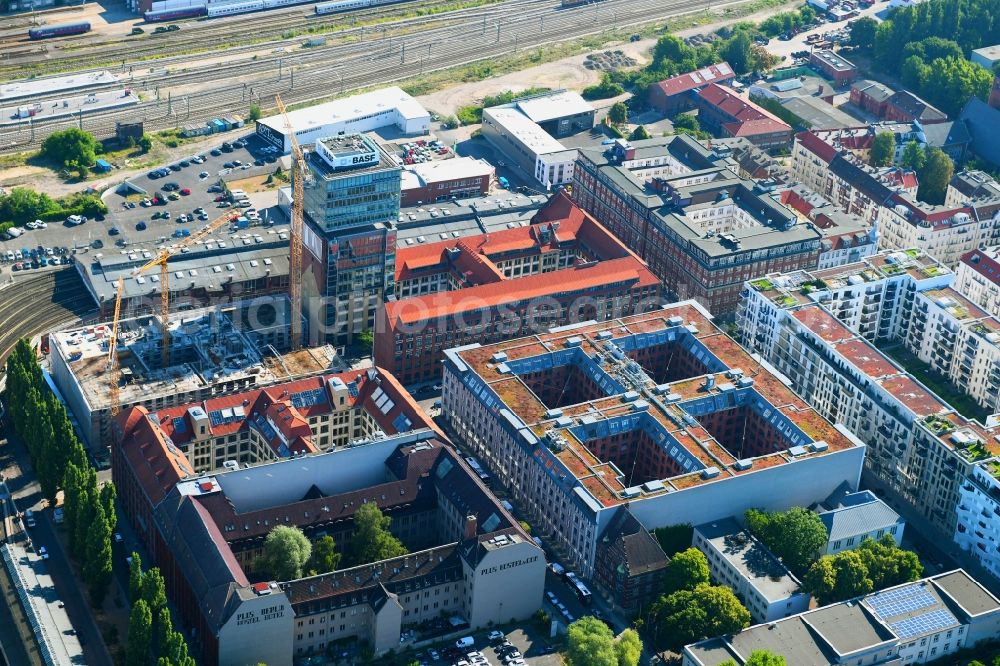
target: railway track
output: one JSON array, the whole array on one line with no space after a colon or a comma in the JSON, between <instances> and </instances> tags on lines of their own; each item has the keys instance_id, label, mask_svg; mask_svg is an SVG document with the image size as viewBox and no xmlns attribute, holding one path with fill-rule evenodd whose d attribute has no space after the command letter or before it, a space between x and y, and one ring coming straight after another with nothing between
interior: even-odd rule
<instances>
[{"instance_id":1,"label":"railway track","mask_svg":"<svg viewBox=\"0 0 1000 666\"><path fill-rule=\"evenodd\" d=\"M16 284L0 291L0 337L0 364L5 363L7 356L21 337L29 337L74 323L97 314L97 310L93 308L91 300L74 268L65 268L52 272L16 279Z\"/></svg>"},{"instance_id":2,"label":"railway track","mask_svg":"<svg viewBox=\"0 0 1000 666\"><path fill-rule=\"evenodd\" d=\"M70 48L63 48L64 40L52 43L54 48L40 56L20 58L17 63L0 67L0 75L12 78L23 78L44 68L45 72L69 69L77 70L101 63L120 61L125 65L143 63L147 59L168 49L189 54L192 50L211 51L211 45L233 44L233 48L259 49L262 41L277 40L284 34L301 30L314 34L359 33L363 29L356 24L383 19L386 24L418 21L422 19L445 18L501 4L504 0L491 0L490 4L415 18L402 18L407 14L440 6L442 0L417 0L400 5L393 5L317 17L309 4L223 18L177 21L185 27L181 31L156 35L118 37L113 40L104 35L90 34L81 36L70 43ZM156 58L157 65L190 59L190 55L169 58ZM32 43L25 37L23 42L12 42L22 47Z\"/></svg>"},{"instance_id":3,"label":"railway track","mask_svg":"<svg viewBox=\"0 0 1000 666\"><path fill-rule=\"evenodd\" d=\"M249 104L250 99L266 101L278 91L289 104L329 96L338 90L345 93L363 87L400 81L421 73L493 58L527 48L532 48L617 28L649 22L718 5L707 0L608 0L578 9L561 11L552 6L549 10L523 11L483 27L482 18L412 36L372 40L345 50L338 55L328 51L321 62L306 61L295 67L293 75L273 76L247 84L236 83L171 99L145 103L124 112L114 111L84 117L84 127L101 137L112 134L117 119L142 119L148 130L166 129L206 120ZM77 125L77 119L55 121L34 127L34 137L19 127L0 132L0 153L27 150L39 144L51 131Z\"/></svg>"}]
</instances>

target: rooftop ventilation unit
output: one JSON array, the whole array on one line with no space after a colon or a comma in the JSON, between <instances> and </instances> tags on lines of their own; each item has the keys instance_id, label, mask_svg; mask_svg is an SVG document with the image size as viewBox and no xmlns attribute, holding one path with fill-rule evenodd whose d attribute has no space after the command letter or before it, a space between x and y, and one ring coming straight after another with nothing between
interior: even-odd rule
<instances>
[{"instance_id":1,"label":"rooftop ventilation unit","mask_svg":"<svg viewBox=\"0 0 1000 666\"><path fill-rule=\"evenodd\" d=\"M815 441L810 444L810 448L815 452L820 452L829 450L829 445L824 441Z\"/></svg>"},{"instance_id":2,"label":"rooftop ventilation unit","mask_svg":"<svg viewBox=\"0 0 1000 666\"><path fill-rule=\"evenodd\" d=\"M706 479L710 479L719 476L720 472L719 468L714 466L705 468L701 472L701 478Z\"/></svg>"},{"instance_id":3,"label":"rooftop ventilation unit","mask_svg":"<svg viewBox=\"0 0 1000 666\"><path fill-rule=\"evenodd\" d=\"M799 457L804 455L809 451L803 446L794 446L788 449L789 454L794 457Z\"/></svg>"},{"instance_id":4,"label":"rooftop ventilation unit","mask_svg":"<svg viewBox=\"0 0 1000 666\"><path fill-rule=\"evenodd\" d=\"M752 459L741 459L736 461L733 465L735 469L740 471L744 471L751 468L753 463Z\"/></svg>"},{"instance_id":5,"label":"rooftop ventilation unit","mask_svg":"<svg viewBox=\"0 0 1000 666\"><path fill-rule=\"evenodd\" d=\"M612 332L605 330L606 331L601 331L596 334L596 339L600 340L604 340L608 339L612 337Z\"/></svg>"},{"instance_id":6,"label":"rooftop ventilation unit","mask_svg":"<svg viewBox=\"0 0 1000 666\"><path fill-rule=\"evenodd\" d=\"M625 488L621 493L621 497L624 499L631 499L637 497L641 494L641 489L637 486Z\"/></svg>"},{"instance_id":7,"label":"rooftop ventilation unit","mask_svg":"<svg viewBox=\"0 0 1000 666\"><path fill-rule=\"evenodd\" d=\"M647 493L651 493L661 491L665 489L663 482L659 480L655 480L653 481L649 481L641 485L641 489Z\"/></svg>"},{"instance_id":8,"label":"rooftop ventilation unit","mask_svg":"<svg viewBox=\"0 0 1000 666\"><path fill-rule=\"evenodd\" d=\"M565 346L569 348L582 346L583 338L579 336L574 336L569 338L565 342Z\"/></svg>"},{"instance_id":9,"label":"rooftop ventilation unit","mask_svg":"<svg viewBox=\"0 0 1000 666\"><path fill-rule=\"evenodd\" d=\"M668 325L673 326L679 326L683 324L683 317L675 315L668 318L667 321Z\"/></svg>"},{"instance_id":10,"label":"rooftop ventilation unit","mask_svg":"<svg viewBox=\"0 0 1000 666\"><path fill-rule=\"evenodd\" d=\"M509 359L506 353L501 351L502 352L497 352L492 355L492 361L495 363L500 363L505 362Z\"/></svg>"},{"instance_id":11,"label":"rooftop ventilation unit","mask_svg":"<svg viewBox=\"0 0 1000 666\"><path fill-rule=\"evenodd\" d=\"M559 408L551 409L545 412L545 419L553 419L559 417L563 415L563 410Z\"/></svg>"},{"instance_id":12,"label":"rooftop ventilation unit","mask_svg":"<svg viewBox=\"0 0 1000 666\"><path fill-rule=\"evenodd\" d=\"M736 383L739 388L746 388L752 386L754 383L754 379L746 377L741 377L743 378L738 379Z\"/></svg>"}]
</instances>

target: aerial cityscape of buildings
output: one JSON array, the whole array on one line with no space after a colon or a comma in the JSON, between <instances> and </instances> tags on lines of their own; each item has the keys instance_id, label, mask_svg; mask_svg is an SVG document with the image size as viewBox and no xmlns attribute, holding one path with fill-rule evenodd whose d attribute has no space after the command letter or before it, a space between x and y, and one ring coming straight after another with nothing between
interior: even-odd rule
<instances>
[{"instance_id":1,"label":"aerial cityscape of buildings","mask_svg":"<svg viewBox=\"0 0 1000 666\"><path fill-rule=\"evenodd\" d=\"M123 7L0 0L5 16L35 15L24 35L2 36L0 162L0 356L4 360L0 455L1 662L266 666L374 663L467 666L762 666L997 665L1000 649L1000 48L1000 33L986 20L994 0L895 0L813 0L748 20L745 6L673 36L654 23L679 15L678 7L606 0L449 5L337 0L303 8L297 0L126 0ZM594 51L557 62L549 46L562 41ZM512 85L496 75L529 66ZM705 0L683 11L719 13Z\"/></svg>"}]
</instances>

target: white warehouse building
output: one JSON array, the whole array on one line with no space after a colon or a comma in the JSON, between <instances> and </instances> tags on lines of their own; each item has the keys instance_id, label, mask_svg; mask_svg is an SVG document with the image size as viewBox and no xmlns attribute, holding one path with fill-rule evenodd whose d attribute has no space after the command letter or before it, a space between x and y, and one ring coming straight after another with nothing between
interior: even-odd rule
<instances>
[{"instance_id":1,"label":"white warehouse building","mask_svg":"<svg viewBox=\"0 0 1000 666\"><path fill-rule=\"evenodd\" d=\"M430 113L411 96L398 87L390 87L290 112L288 115L300 145L311 145L321 138L353 133L366 132L394 125L401 133L409 135L424 135L430 130ZM290 153L291 147L284 119L280 114L257 121L256 134L285 153Z\"/></svg>"}]
</instances>

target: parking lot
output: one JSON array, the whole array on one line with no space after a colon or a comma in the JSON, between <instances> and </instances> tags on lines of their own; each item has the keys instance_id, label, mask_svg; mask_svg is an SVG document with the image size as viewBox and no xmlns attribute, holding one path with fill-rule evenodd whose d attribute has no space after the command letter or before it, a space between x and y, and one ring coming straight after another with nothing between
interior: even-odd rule
<instances>
[{"instance_id":1,"label":"parking lot","mask_svg":"<svg viewBox=\"0 0 1000 666\"><path fill-rule=\"evenodd\" d=\"M516 628L506 632L498 632L503 638L496 636L490 641L490 632L478 632L470 635L474 641L473 646L462 649L457 648L454 641L449 641L448 644L417 651L414 656L424 666L505 666L509 663L520 666L518 659L528 666L558 666L563 662L556 652L556 645L528 620L522 628Z\"/></svg>"},{"instance_id":2,"label":"parking lot","mask_svg":"<svg viewBox=\"0 0 1000 666\"><path fill-rule=\"evenodd\" d=\"M119 192L107 193L103 198L110 211L101 219L90 219L76 226L61 222L52 222L42 229L27 229L20 237L0 242L0 253L6 258L6 252L41 246L48 248L68 248L67 254L72 254L72 249L94 251L135 245L154 246L168 242L179 228L192 232L225 212L215 200L222 193L208 190L219 188L221 176L226 173L225 164L236 161L253 166L259 159L263 165L278 167L278 156L262 152L263 146L255 135L246 135L246 146L233 146L228 153L221 150L222 139L214 149L198 153L205 158L201 163L179 160L168 176L153 178L147 173L128 181L133 187L134 195L127 197ZM266 208L276 205L276 192L269 191L250 195L251 202L269 222L284 224L284 214ZM144 207L139 202L144 195L151 199L157 192L167 199L165 205ZM169 184L176 184L175 200L167 198L170 193L163 188ZM193 219L186 222L178 222L182 215L190 215ZM201 218L193 211L200 208L205 211ZM162 219L164 213L170 213L170 219ZM277 233L280 229L269 229L268 233ZM126 208L125 203L130 200L131 208ZM238 141L229 137L227 141Z\"/></svg>"}]
</instances>

